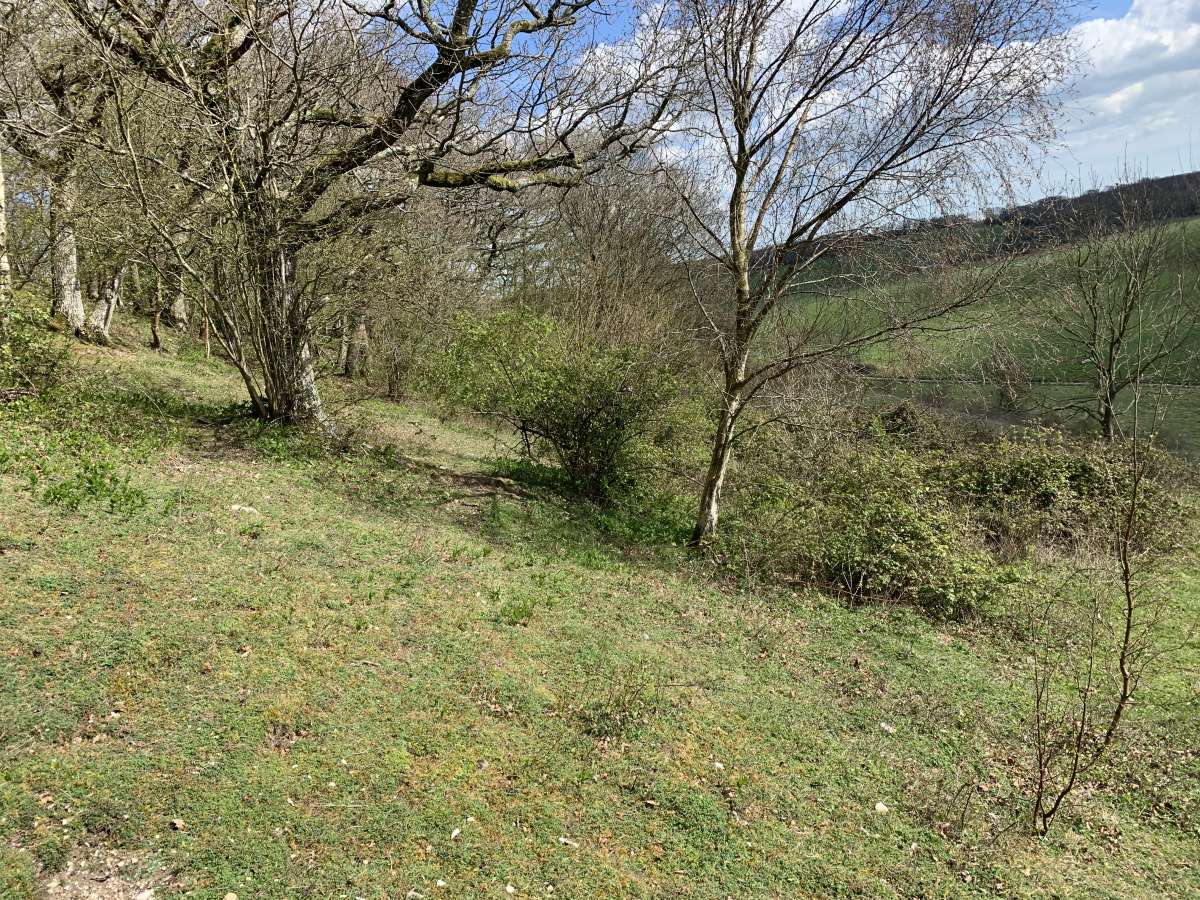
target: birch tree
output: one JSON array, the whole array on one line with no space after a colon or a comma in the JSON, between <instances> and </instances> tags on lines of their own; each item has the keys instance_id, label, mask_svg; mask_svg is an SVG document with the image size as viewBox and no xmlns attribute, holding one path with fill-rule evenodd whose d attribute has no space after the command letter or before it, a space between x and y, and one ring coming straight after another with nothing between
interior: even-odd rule
<instances>
[{"instance_id":1,"label":"birch tree","mask_svg":"<svg viewBox=\"0 0 1200 900\"><path fill-rule=\"evenodd\" d=\"M690 28L701 57L697 106L671 151L671 162L690 165L690 177L678 179L705 264L698 269L696 296L719 360L722 378L715 433L692 539L698 545L717 528L720 497L738 434L739 418L766 386L809 362L879 342L896 333L935 319L982 295L990 279L980 277L938 298L878 294L869 299L862 279L840 275L828 262L862 237L887 228L908 211L935 208L952 193L983 178L1001 178L1027 157L1026 148L1051 138L1052 93L1068 73L1071 56L1054 0L761 0L689 0Z\"/></svg>"},{"instance_id":2,"label":"birch tree","mask_svg":"<svg viewBox=\"0 0 1200 900\"><path fill-rule=\"evenodd\" d=\"M0 311L12 301L13 293L12 271L9 257L8 242L8 227L6 182L4 170L3 147L0 145ZM0 312L1 318L4 312Z\"/></svg>"}]
</instances>

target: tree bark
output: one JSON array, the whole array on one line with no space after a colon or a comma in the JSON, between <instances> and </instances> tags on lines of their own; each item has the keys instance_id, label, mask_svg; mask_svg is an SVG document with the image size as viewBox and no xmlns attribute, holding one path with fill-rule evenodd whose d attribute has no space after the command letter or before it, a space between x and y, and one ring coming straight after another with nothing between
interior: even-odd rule
<instances>
[{"instance_id":1,"label":"tree bark","mask_svg":"<svg viewBox=\"0 0 1200 900\"><path fill-rule=\"evenodd\" d=\"M1110 443L1114 441L1116 436L1116 418L1115 407L1116 397L1110 392L1104 392L1099 399L1099 414L1101 435L1106 442Z\"/></svg>"},{"instance_id":2,"label":"tree bark","mask_svg":"<svg viewBox=\"0 0 1200 900\"><path fill-rule=\"evenodd\" d=\"M717 532L721 496L729 464L732 458L735 425L744 405L743 388L740 384L735 383L727 386L709 463L704 479L697 519L689 542L690 546L697 547Z\"/></svg>"},{"instance_id":3,"label":"tree bark","mask_svg":"<svg viewBox=\"0 0 1200 900\"><path fill-rule=\"evenodd\" d=\"M285 248L258 254L256 272L259 307L262 317L259 352L270 415L273 420L289 425L316 424L325 427L328 423L316 381L315 367L308 332L308 318L298 306L301 300L295 293L296 256Z\"/></svg>"},{"instance_id":4,"label":"tree bark","mask_svg":"<svg viewBox=\"0 0 1200 900\"><path fill-rule=\"evenodd\" d=\"M161 319L164 305L163 300L163 287L161 274L155 274L155 292L153 308L151 319L151 332L150 349L157 351L162 349L160 330Z\"/></svg>"},{"instance_id":5,"label":"tree bark","mask_svg":"<svg viewBox=\"0 0 1200 900\"><path fill-rule=\"evenodd\" d=\"M0 307L6 307L13 297L13 286L7 239L7 221L6 188L3 164L3 151L0 147ZM3 329L3 318L6 314L4 309L0 309L0 333Z\"/></svg>"},{"instance_id":6,"label":"tree bark","mask_svg":"<svg viewBox=\"0 0 1200 900\"><path fill-rule=\"evenodd\" d=\"M69 171L50 176L50 213L52 240L52 314L63 316L71 332L76 335L82 334L85 322L85 312L79 276L77 243L74 222L74 215L79 193L74 173Z\"/></svg>"},{"instance_id":7,"label":"tree bark","mask_svg":"<svg viewBox=\"0 0 1200 900\"><path fill-rule=\"evenodd\" d=\"M343 311L339 318L339 351L335 371L344 376L347 372L351 335L349 315Z\"/></svg>"},{"instance_id":8,"label":"tree bark","mask_svg":"<svg viewBox=\"0 0 1200 900\"><path fill-rule=\"evenodd\" d=\"M354 329L350 338L346 360L345 373L348 378L355 378L365 373L367 355L369 348L369 335L366 322L365 311L360 310L356 316Z\"/></svg>"},{"instance_id":9,"label":"tree bark","mask_svg":"<svg viewBox=\"0 0 1200 900\"><path fill-rule=\"evenodd\" d=\"M120 298L121 289L125 275L126 266L122 264L101 284L97 301L86 327L86 336L89 340L106 345L111 343L110 329L114 312Z\"/></svg>"},{"instance_id":10,"label":"tree bark","mask_svg":"<svg viewBox=\"0 0 1200 900\"><path fill-rule=\"evenodd\" d=\"M158 303L159 309L163 310L165 318L169 325L182 331L186 331L189 323L189 313L183 286L184 282L182 272L170 268L168 276L168 287L171 293L171 303L165 307L161 293L163 289L161 283L162 279L160 275L160 282Z\"/></svg>"}]
</instances>

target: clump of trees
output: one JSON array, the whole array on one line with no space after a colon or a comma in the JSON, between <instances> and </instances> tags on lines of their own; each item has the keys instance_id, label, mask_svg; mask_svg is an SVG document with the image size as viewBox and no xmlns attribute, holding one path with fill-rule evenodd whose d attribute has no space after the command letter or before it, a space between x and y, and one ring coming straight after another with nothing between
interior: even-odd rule
<instances>
[{"instance_id":1,"label":"clump of trees","mask_svg":"<svg viewBox=\"0 0 1200 900\"><path fill-rule=\"evenodd\" d=\"M1033 649L1034 828L1044 834L1077 784L1107 756L1142 676L1155 663L1159 616L1141 577L1158 552L1146 524L1179 520L1136 440L1130 458L1120 423L1146 387L1186 367L1197 321L1195 270L1183 228L1162 220L1175 206L1131 188L973 221L961 210L1014 177L1053 138L1056 103L1074 60L1064 9L1049 0L670 0L608 8L596 0L369 2L354 0L0 0L0 401L38 391L56 378L61 357L44 321L53 316L71 338L108 343L121 306L146 314L156 350L170 343L162 324L196 338L240 373L251 413L266 421L337 430L322 394L322 378L338 376L338 393L418 394L506 425L523 460L552 469L557 485L606 509L687 497L693 513L675 531L745 577L815 585L855 602L905 602L941 617L984 613L1030 586L1020 567L1073 554L1098 562L1074 594L1036 588L1023 626ZM1037 312L1042 349L1076 375L1080 394L1063 405L1090 417L1109 446L1099 450L1033 436L969 436L889 401L872 381L871 353L931 330L959 328L968 312L1021 286L1031 273L1053 272L1053 301ZM986 364L1013 410L1030 384L1019 357L998 344ZM1068 240L1050 267L1014 266L1017 252L1047 243ZM1012 238L995 223L1035 225L1039 233Z\"/></svg>"},{"instance_id":2,"label":"clump of trees","mask_svg":"<svg viewBox=\"0 0 1200 900\"><path fill-rule=\"evenodd\" d=\"M804 9L775 0L632 5L602 40L594 27L606 13L594 0L515 5L479 0L380 5L334 2L199 3L194 0L40 0L6 8L1 49L10 75L0 94L5 139L40 174L46 193L29 201L48 210L56 312L80 335L103 341L135 271L153 275L139 302L159 317L186 322L183 295L241 375L255 415L282 423L329 422L317 383L321 371L361 376L372 358L396 394L407 356L424 353L417 308L445 310L463 296L529 294L599 331L632 333L651 326L696 350L680 361L696 379L718 370L713 438L691 540L699 545L716 530L720 499L745 410L791 373L833 357L846 357L979 301L997 288L999 267L953 268L961 255L944 249L922 261L925 277L944 277L939 291L880 290L846 265L826 265L919 208L937 208L978 178L1005 177L1018 155L1050 137L1055 88L1070 71L1063 19L1053 4L1023 0L965 5L947 0L817 2ZM460 195L479 213L455 254L430 241L429 194ZM91 316L82 311L77 244L85 232L85 264L97 295ZM646 294L669 298L670 316L644 316ZM368 302L372 284L390 280L400 286L386 302ZM653 218L656 229L639 229L632 216ZM649 253L632 242L652 233Z\"/></svg>"}]
</instances>

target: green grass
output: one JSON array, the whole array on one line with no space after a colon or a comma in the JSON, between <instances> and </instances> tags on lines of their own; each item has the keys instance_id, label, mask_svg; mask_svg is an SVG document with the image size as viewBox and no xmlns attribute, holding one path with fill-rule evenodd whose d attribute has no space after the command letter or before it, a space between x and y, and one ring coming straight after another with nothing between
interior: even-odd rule
<instances>
[{"instance_id":1,"label":"green grass","mask_svg":"<svg viewBox=\"0 0 1200 900\"><path fill-rule=\"evenodd\" d=\"M869 348L861 356L880 381L872 383L880 400L915 399L947 411L1008 421L1014 416L1000 406L998 391L985 375L992 350L1001 344L1020 361L1031 384L1018 417L1052 424L1085 433L1096 433L1097 425L1075 410L1067 409L1068 403L1089 403L1091 373L1079 362L1082 351L1058 337L1047 315L1066 276L1067 250L1049 250L1016 261L1004 278L1003 287L991 299L941 319L929 330ZM1140 411L1143 431L1148 418L1155 421L1162 445L1192 457L1200 455L1200 328L1196 328L1173 354L1163 362L1146 389ZM805 299L786 308L782 325L788 330L802 330L819 321L827 333L859 333L883 323L878 309L885 306L924 308L951 290L918 275L886 282L872 294L834 301ZM1182 239L1168 244L1166 281L1176 277L1193 293L1200 281L1200 218L1177 223ZM1119 403L1126 426L1132 423L1131 395L1127 391ZM764 345L771 347L771 335L765 335ZM1163 290L1167 302L1176 302Z\"/></svg>"},{"instance_id":2,"label":"green grass","mask_svg":"<svg viewBox=\"0 0 1200 900\"><path fill-rule=\"evenodd\" d=\"M357 405L362 439L344 451L228 416L242 395L233 374L192 354L156 355L127 348L80 351L82 377L53 398L0 409L0 897L23 897L87 846L134 851L166 880L158 896L320 897L503 896L612 897L1048 896L1179 897L1200 895L1197 771L1194 672L1154 682L1122 752L1144 754L1144 784L1114 773L1078 797L1061 829L1042 841L1013 828L993 842L979 836L1017 811L987 796L966 811L964 836L945 800L969 777L1002 789L1021 771L1025 750L1005 742L1023 713L1026 688L1021 652L996 628L933 624L907 608L850 608L818 595L723 586L682 550L629 546L593 516L536 490L514 495L487 480L496 441L483 430L377 401ZM1180 579L1179 608L1200 609L1200 584Z\"/></svg>"}]
</instances>

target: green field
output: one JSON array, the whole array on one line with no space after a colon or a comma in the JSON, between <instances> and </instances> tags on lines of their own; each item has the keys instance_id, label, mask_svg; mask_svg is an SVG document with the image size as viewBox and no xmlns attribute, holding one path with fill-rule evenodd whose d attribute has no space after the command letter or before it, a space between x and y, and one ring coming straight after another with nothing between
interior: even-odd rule
<instances>
[{"instance_id":1,"label":"green field","mask_svg":"<svg viewBox=\"0 0 1200 900\"><path fill-rule=\"evenodd\" d=\"M1028 766L1027 748L1012 742L1027 709L1028 677L1021 651L999 626L936 624L907 607L849 607L811 592L745 589L715 578L707 563L674 547L622 545L584 509L492 475L493 435L468 423L444 424L421 409L370 401L355 408L360 429L340 449L226 416L242 389L233 372L189 349L164 356L141 350L145 335L126 332L113 350L78 349L80 376L51 398L0 406L0 896L25 897L124 866L104 883L116 896L273 897L774 897L891 896L1184 897L1200 895L1200 723L1195 654L1173 657L1175 674L1150 683L1114 762L1079 793L1060 829L1035 839L1006 797ZM1200 609L1200 578L1181 572L1173 581L1172 615L1192 621ZM964 805L959 788L982 784Z\"/></svg>"},{"instance_id":2,"label":"green field","mask_svg":"<svg viewBox=\"0 0 1200 900\"><path fill-rule=\"evenodd\" d=\"M1068 401L1087 402L1093 375L1078 361L1081 351L1057 338L1046 315L1063 289L1069 250L1058 249L1029 255L1013 262L989 300L934 322L927 331L869 348L860 357L871 368L873 389L883 401L915 400L939 410L1000 423L1022 422L1051 424L1086 434L1096 428L1077 412L1064 408ZM1200 330L1197 326L1147 383L1138 404L1141 429L1152 423L1162 445L1190 457L1200 456ZM872 309L892 304L929 305L939 298L940 285L921 276L890 281L873 294L852 295L835 303L807 300L789 307L790 329L818 314L834 324L856 315L862 331L883 321ZM1168 244L1159 286L1174 278L1183 284L1193 302L1200 303L1200 218L1176 222L1176 238ZM986 362L999 345L1020 361L1029 385L1016 410L1003 406ZM1131 392L1123 397L1123 421L1132 422Z\"/></svg>"}]
</instances>

